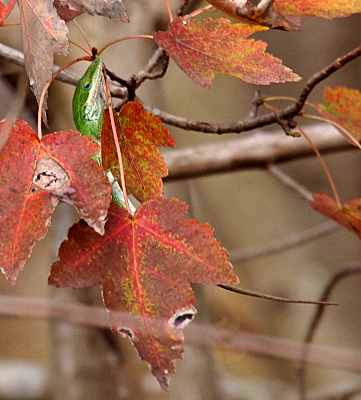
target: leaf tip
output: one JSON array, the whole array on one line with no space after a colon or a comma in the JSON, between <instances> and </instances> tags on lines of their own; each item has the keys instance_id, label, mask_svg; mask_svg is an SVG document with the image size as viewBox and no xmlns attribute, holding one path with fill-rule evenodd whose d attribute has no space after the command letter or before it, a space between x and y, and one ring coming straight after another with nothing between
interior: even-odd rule
<instances>
[{"instance_id":1,"label":"leaf tip","mask_svg":"<svg viewBox=\"0 0 361 400\"><path fill-rule=\"evenodd\" d=\"M165 370L164 374L159 375L155 375L156 378L162 390L167 391L169 390L169 386L170 376L167 370L166 372Z\"/></svg>"}]
</instances>

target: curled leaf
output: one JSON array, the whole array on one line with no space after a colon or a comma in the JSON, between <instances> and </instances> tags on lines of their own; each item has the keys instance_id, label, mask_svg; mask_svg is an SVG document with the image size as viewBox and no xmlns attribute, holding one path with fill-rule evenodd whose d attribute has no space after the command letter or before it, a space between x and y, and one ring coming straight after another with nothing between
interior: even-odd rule
<instances>
[{"instance_id":1,"label":"curled leaf","mask_svg":"<svg viewBox=\"0 0 361 400\"><path fill-rule=\"evenodd\" d=\"M314 200L310 202L310 206L317 211L326 216L332 219L341 225L345 227L361 239L361 198L357 198L350 201L344 204L339 208L335 200L325 194L313 193Z\"/></svg>"}]
</instances>

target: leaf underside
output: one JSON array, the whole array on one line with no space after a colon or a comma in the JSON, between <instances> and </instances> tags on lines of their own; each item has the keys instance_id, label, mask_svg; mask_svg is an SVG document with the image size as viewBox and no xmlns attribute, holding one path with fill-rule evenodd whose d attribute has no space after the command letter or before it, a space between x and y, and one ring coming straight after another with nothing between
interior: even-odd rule
<instances>
[{"instance_id":1,"label":"leaf underside","mask_svg":"<svg viewBox=\"0 0 361 400\"><path fill-rule=\"evenodd\" d=\"M341 225L345 227L353 233L361 240L361 198L357 198L350 201L342 205L342 208L339 208L335 200L325 194L313 193L314 200L310 202L310 206L314 209L327 217L332 219Z\"/></svg>"}]
</instances>

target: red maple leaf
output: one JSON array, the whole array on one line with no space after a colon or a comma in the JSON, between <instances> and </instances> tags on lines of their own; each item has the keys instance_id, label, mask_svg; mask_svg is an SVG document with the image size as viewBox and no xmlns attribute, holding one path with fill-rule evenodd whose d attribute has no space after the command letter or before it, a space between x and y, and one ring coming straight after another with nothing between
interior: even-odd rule
<instances>
[{"instance_id":1,"label":"red maple leaf","mask_svg":"<svg viewBox=\"0 0 361 400\"><path fill-rule=\"evenodd\" d=\"M348 229L357 236L361 239L361 198L357 198L350 201L342 205L342 208L339 207L334 199L330 197L325 194L313 193L314 200L310 202L310 206L317 211L326 216L332 219Z\"/></svg>"},{"instance_id":2,"label":"red maple leaf","mask_svg":"<svg viewBox=\"0 0 361 400\"><path fill-rule=\"evenodd\" d=\"M20 120L14 121L3 120L0 124L0 139L5 143L0 151L0 180L2 184L0 195L0 267L10 281L15 281L26 260L30 255L34 243L44 237L49 226L50 218L59 200L64 200L73 204L78 208L81 216L99 233L103 233L107 210L109 206L111 195L111 187L101 169L90 157L99 151L99 147L87 137L82 137L77 131L65 131L47 135L40 142L37 136L25 122Z\"/></svg>"},{"instance_id":3,"label":"red maple leaf","mask_svg":"<svg viewBox=\"0 0 361 400\"><path fill-rule=\"evenodd\" d=\"M119 143L121 148L122 160L124 169L126 186L128 194L132 194L136 199L142 202L149 198L162 196L163 183L161 178L165 177L168 173L168 169L160 152L156 147L163 146L175 146L174 139L158 118L149 113L143 111L143 107L140 103L134 102L128 102L121 109L119 115L115 113L115 120ZM109 112L105 111L103 117L103 122L101 138L102 148L102 164L105 171L110 170L115 177L119 177L119 165L110 122Z\"/></svg>"},{"instance_id":4,"label":"red maple leaf","mask_svg":"<svg viewBox=\"0 0 361 400\"><path fill-rule=\"evenodd\" d=\"M265 52L267 44L263 42L250 39L246 39L249 35L268 28L257 26L251 26L244 24L231 24L229 20L221 18L215 19L205 19L198 23L194 20L179 17L172 22L169 32L156 32L153 36L156 43L163 48L182 70L195 82L205 88L209 89L215 73L229 75L243 80L248 83L265 85L289 81L297 81L301 78L288 68L282 65L280 60Z\"/></svg>"},{"instance_id":5,"label":"red maple leaf","mask_svg":"<svg viewBox=\"0 0 361 400\"><path fill-rule=\"evenodd\" d=\"M227 259L227 253L212 236L212 228L207 224L202 224L195 220L181 219L189 206L175 199L153 199L145 202L132 216L124 209L113 203L109 209L105 235L100 237L82 222L75 225L69 231L68 240L61 245L59 252L59 261L53 264L48 283L56 286L80 288L99 284L102 285L104 302L110 313L110 320L113 331L118 334L130 336L142 359L151 365L151 370L163 388L167 387L169 377L175 371L174 360L182 357L180 326L183 321L192 319L194 312L193 304L194 298L189 282L214 285L221 283L230 284L239 282ZM120 318L114 311L123 311L139 317L137 323Z\"/></svg>"}]
</instances>

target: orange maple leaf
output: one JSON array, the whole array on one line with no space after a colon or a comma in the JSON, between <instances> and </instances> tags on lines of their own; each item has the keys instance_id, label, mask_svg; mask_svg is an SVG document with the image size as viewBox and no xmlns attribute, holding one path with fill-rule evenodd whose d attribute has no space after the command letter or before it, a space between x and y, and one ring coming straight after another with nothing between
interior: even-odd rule
<instances>
[{"instance_id":1,"label":"orange maple leaf","mask_svg":"<svg viewBox=\"0 0 361 400\"><path fill-rule=\"evenodd\" d=\"M162 196L163 183L161 178L165 177L168 173L168 169L160 152L156 147L175 146L174 139L163 125L158 117L144 111L142 104L135 102L128 102L122 108L118 114L115 114L115 120L118 138L121 149L127 192L135 197L138 201L142 202L149 198ZM105 171L110 170L116 178L119 176L119 165L111 128L109 112L105 111L103 117L103 123L101 136L102 150L102 164Z\"/></svg>"},{"instance_id":2,"label":"orange maple leaf","mask_svg":"<svg viewBox=\"0 0 361 400\"><path fill-rule=\"evenodd\" d=\"M209 89L215 73L229 75L243 80L248 83L266 85L273 83L280 83L288 81L297 81L301 78L288 68L282 65L280 60L265 52L267 44L261 41L245 38L256 32L269 29L265 27L237 24L231 25L230 21L222 18L214 19L205 19L198 23L194 20L179 17L173 21L168 32L155 32L154 37L155 42L164 49L182 70L195 82L204 88Z\"/></svg>"}]
</instances>

